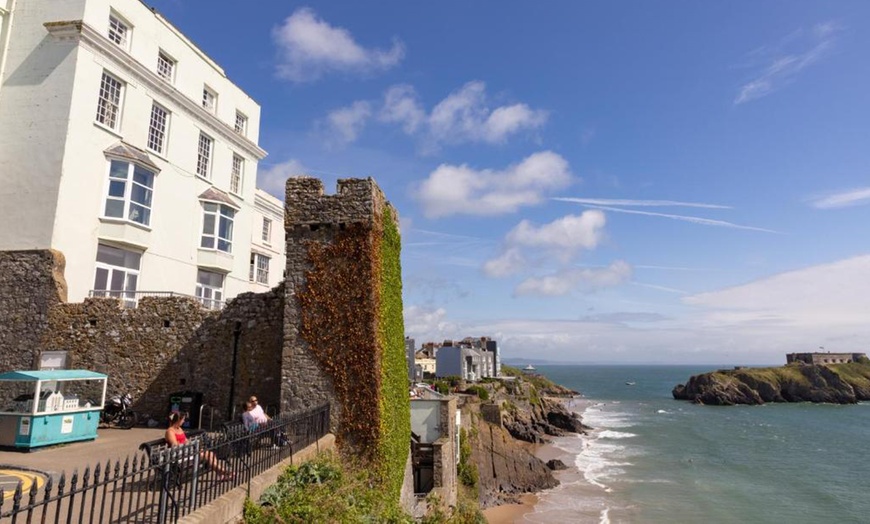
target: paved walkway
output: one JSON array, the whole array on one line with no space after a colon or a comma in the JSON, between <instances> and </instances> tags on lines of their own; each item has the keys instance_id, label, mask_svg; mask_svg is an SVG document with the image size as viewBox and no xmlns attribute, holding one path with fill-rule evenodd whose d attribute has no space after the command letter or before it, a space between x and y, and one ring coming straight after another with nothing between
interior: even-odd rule
<instances>
[{"instance_id":1,"label":"paved walkway","mask_svg":"<svg viewBox=\"0 0 870 524\"><path fill-rule=\"evenodd\" d=\"M9 469L16 466L52 474L58 474L64 470L70 475L76 468L81 472L87 465L92 467L99 461L104 467L107 460L115 461L136 454L140 443L162 437L166 429L154 428L135 428L128 430L108 428L98 430L97 440L79 442L42 448L30 452L8 451L0 451L0 468Z\"/></svg>"}]
</instances>

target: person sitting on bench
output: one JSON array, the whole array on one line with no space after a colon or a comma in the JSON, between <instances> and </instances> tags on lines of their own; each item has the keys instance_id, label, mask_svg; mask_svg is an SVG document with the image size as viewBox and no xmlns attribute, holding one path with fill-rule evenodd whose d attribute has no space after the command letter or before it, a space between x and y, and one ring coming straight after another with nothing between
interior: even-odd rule
<instances>
[{"instance_id":1,"label":"person sitting on bench","mask_svg":"<svg viewBox=\"0 0 870 524\"><path fill-rule=\"evenodd\" d=\"M170 424L165 433L165 440L170 447L176 447L187 443L187 437L182 427L182 425L187 417L187 413L183 412L173 412L170 416ZM200 452L200 458L214 470L219 475L217 480L229 480L235 476L229 471L225 465L222 465L215 455L211 451L205 450Z\"/></svg>"},{"instance_id":2,"label":"person sitting on bench","mask_svg":"<svg viewBox=\"0 0 870 524\"><path fill-rule=\"evenodd\" d=\"M245 411L242 415L242 419L246 429L250 431L257 429L260 425L268 423L269 419L258 405L253 401L248 400L245 405Z\"/></svg>"}]
</instances>

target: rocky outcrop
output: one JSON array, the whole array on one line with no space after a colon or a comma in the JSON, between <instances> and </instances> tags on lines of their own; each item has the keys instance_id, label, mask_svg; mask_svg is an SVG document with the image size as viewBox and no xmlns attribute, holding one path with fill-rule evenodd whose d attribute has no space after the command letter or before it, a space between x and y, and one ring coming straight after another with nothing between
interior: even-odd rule
<instances>
[{"instance_id":1,"label":"rocky outcrop","mask_svg":"<svg viewBox=\"0 0 870 524\"><path fill-rule=\"evenodd\" d=\"M567 467L562 460L556 459L550 459L545 465L551 470L563 470L567 469Z\"/></svg>"},{"instance_id":2,"label":"rocky outcrop","mask_svg":"<svg viewBox=\"0 0 870 524\"><path fill-rule=\"evenodd\" d=\"M471 460L478 466L478 497L481 508L485 508L519 501L519 494L532 493L557 486L558 482L544 462L533 455L530 448L515 440L504 428L478 420L474 425L471 438L472 446Z\"/></svg>"},{"instance_id":3,"label":"rocky outcrop","mask_svg":"<svg viewBox=\"0 0 870 524\"><path fill-rule=\"evenodd\" d=\"M723 370L692 376L685 385L677 385L672 392L675 399L713 405L726 405L743 404L756 405L768 402L809 402L847 404L870 399L870 363L848 363L850 364L818 365L792 364L776 368L742 368L731 370Z\"/></svg>"},{"instance_id":4,"label":"rocky outcrop","mask_svg":"<svg viewBox=\"0 0 870 524\"><path fill-rule=\"evenodd\" d=\"M581 432L588 429L577 415L567 409L560 399L542 395L565 395L575 393L563 388L554 391L552 384L540 389L530 382L519 380L515 382L482 384L491 400L481 402L476 396L464 396L462 403L462 421L471 420L470 442L472 447L472 461L477 465L479 500L482 508L519 501L519 494L535 492L557 486L558 482L552 474L553 469L560 469L558 464L548 465L535 456L532 444L548 442L552 437Z\"/></svg>"}]
</instances>

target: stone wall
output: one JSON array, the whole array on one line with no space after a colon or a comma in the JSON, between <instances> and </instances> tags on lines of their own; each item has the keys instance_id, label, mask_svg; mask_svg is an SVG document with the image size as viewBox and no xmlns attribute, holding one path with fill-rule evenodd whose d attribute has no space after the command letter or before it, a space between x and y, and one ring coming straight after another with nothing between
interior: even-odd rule
<instances>
[{"instance_id":1,"label":"stone wall","mask_svg":"<svg viewBox=\"0 0 870 524\"><path fill-rule=\"evenodd\" d=\"M788 363L802 362L808 364L820 365L827 364L847 363L856 362L862 358L866 358L866 354L862 353L793 353L785 355Z\"/></svg>"},{"instance_id":2,"label":"stone wall","mask_svg":"<svg viewBox=\"0 0 870 524\"><path fill-rule=\"evenodd\" d=\"M337 400L332 378L324 369L309 349L308 342L301 336L302 316L296 292L305 288L308 274L313 268L308 252L310 243L330 244L335 241L338 234L347 230L349 225L362 225L361 230L370 235L374 225L375 213L382 213L386 205L384 196L372 179L353 179L339 180L337 195L325 195L322 183L319 179L300 177L287 179L285 207L286 251L287 262L285 273L286 293L284 327L283 371L282 380L286 386L282 392L281 405L284 410L302 409L330 401L333 430L339 425L345 409ZM368 315L374 324L375 311L359 311L359 315ZM358 377L359 381L372 380L372 377ZM373 399L360 399L368 403Z\"/></svg>"},{"instance_id":3,"label":"stone wall","mask_svg":"<svg viewBox=\"0 0 870 524\"><path fill-rule=\"evenodd\" d=\"M63 275L65 260L60 252L49 250L0 252L0 371L20 369L33 369L37 365L43 336L48 326L48 312L51 307L66 300L66 285Z\"/></svg>"},{"instance_id":4,"label":"stone wall","mask_svg":"<svg viewBox=\"0 0 870 524\"><path fill-rule=\"evenodd\" d=\"M167 414L169 395L181 391L203 392L203 404L217 410L216 421L228 419L233 407L237 409L252 394L256 394L264 406L277 406L280 398L280 360L283 337L283 285L268 292L243 294L228 302L224 310L217 312L205 310L193 299L178 297L143 297L136 308L122 309L116 299L86 299L83 303L59 304L50 309L48 331L44 341L44 349L68 351L67 366L103 372L109 375L108 393L131 392L136 410L150 415L160 421ZM232 365L234 349L237 357L235 380L233 385ZM234 397L230 405L230 389Z\"/></svg>"}]
</instances>

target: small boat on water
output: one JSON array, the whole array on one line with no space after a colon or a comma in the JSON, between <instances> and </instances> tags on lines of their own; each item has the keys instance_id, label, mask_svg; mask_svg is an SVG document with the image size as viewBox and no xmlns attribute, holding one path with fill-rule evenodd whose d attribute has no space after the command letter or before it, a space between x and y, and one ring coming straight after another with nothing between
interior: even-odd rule
<instances>
[{"instance_id":1,"label":"small boat on water","mask_svg":"<svg viewBox=\"0 0 870 524\"><path fill-rule=\"evenodd\" d=\"M633 381L626 381L625 384L629 386L633 386L637 383Z\"/></svg>"}]
</instances>

